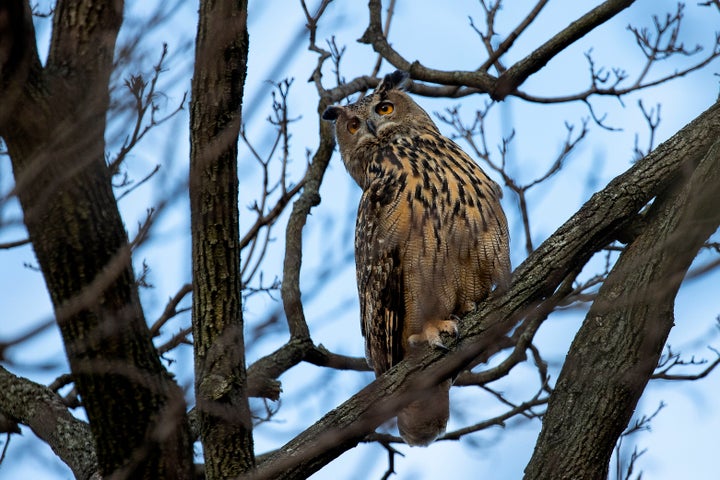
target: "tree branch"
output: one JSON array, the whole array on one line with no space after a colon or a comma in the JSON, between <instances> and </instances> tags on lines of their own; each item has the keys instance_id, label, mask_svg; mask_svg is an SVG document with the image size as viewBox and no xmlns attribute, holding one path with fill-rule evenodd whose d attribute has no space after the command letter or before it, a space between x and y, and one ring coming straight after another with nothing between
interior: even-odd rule
<instances>
[{"instance_id":1,"label":"tree branch","mask_svg":"<svg viewBox=\"0 0 720 480\"><path fill-rule=\"evenodd\" d=\"M671 177L673 183L655 199L647 214L648 222L642 233L625 249L600 289L597 296L572 344L556 385L533 456L526 470L526 479L606 478L613 449L631 417L639 399L656 367L665 342L674 322L673 312L676 293L688 268L706 240L720 224L720 140L707 149L697 168L693 169L691 163ZM720 130L713 129L715 136Z\"/></svg>"},{"instance_id":2,"label":"tree branch","mask_svg":"<svg viewBox=\"0 0 720 480\"><path fill-rule=\"evenodd\" d=\"M237 162L242 102L248 57L247 1L221 0L200 3L190 113L191 140L189 185L191 216L193 284L192 323L195 365L195 396L207 478L214 479L235 477L255 466L251 415L248 402L242 313Z\"/></svg>"},{"instance_id":3,"label":"tree branch","mask_svg":"<svg viewBox=\"0 0 720 480\"><path fill-rule=\"evenodd\" d=\"M635 0L608 0L578 19L523 59L517 62L500 76L495 87L490 93L494 100L502 100L509 94L513 93L528 77L541 69L554 57L560 52L594 29L633 4Z\"/></svg>"},{"instance_id":4,"label":"tree branch","mask_svg":"<svg viewBox=\"0 0 720 480\"><path fill-rule=\"evenodd\" d=\"M88 424L77 419L70 414L58 395L48 388L12 374L0 366L0 411L32 429L35 434L49 445L55 453L73 472L75 478L84 480L92 478L99 470L93 439Z\"/></svg>"}]
</instances>

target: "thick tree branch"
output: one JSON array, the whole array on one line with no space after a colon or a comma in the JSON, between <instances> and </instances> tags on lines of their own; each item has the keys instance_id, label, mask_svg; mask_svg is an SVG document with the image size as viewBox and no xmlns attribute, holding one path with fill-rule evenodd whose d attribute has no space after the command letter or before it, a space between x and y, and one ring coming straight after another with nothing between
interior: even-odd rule
<instances>
[{"instance_id":1,"label":"thick tree branch","mask_svg":"<svg viewBox=\"0 0 720 480\"><path fill-rule=\"evenodd\" d=\"M30 427L35 434L49 445L62 461L68 465L77 479L85 480L93 478L99 469L89 426L71 415L59 396L48 388L16 376L0 366L0 412Z\"/></svg>"},{"instance_id":2,"label":"thick tree branch","mask_svg":"<svg viewBox=\"0 0 720 480\"><path fill-rule=\"evenodd\" d=\"M321 116L331 101L320 81L320 70L323 62L330 57L328 53L320 49L315 43L315 30L317 20L327 5L324 1L315 17L308 16L308 27L310 31L311 41L310 50L318 52L320 56L314 78L320 97L318 104L318 117L320 137L320 142L306 174L304 188L299 198L294 202L292 211L287 225L285 242L286 246L283 267L283 278L281 292L284 308L290 331L291 337L300 339L309 338L309 331L305 318L301 300L301 293L299 283L302 260L302 232L311 209L320 203L319 189L334 149L335 143L332 127L329 123L322 120Z\"/></svg>"},{"instance_id":3,"label":"thick tree branch","mask_svg":"<svg viewBox=\"0 0 720 480\"><path fill-rule=\"evenodd\" d=\"M446 72L425 67L418 61L410 62L391 47L383 33L381 17L381 0L369 0L369 24L359 42L372 45L373 49L395 67L409 72L412 78L447 85L460 86L462 85L479 89L484 92L492 92L495 87L496 78L482 71L458 71Z\"/></svg>"},{"instance_id":4,"label":"thick tree branch","mask_svg":"<svg viewBox=\"0 0 720 480\"><path fill-rule=\"evenodd\" d=\"M648 222L643 232L625 249L604 283L570 349L548 407L534 454L526 470L526 479L607 479L609 461L615 445L630 419L639 399L655 369L667 337L674 323L674 300L684 275L704 242L720 224L720 141L716 141L694 171L689 167L673 176L673 184L655 200L648 213Z\"/></svg>"},{"instance_id":5,"label":"thick tree branch","mask_svg":"<svg viewBox=\"0 0 720 480\"><path fill-rule=\"evenodd\" d=\"M248 403L242 314L237 161L242 103L248 56L247 1L218 0L201 2L196 41L195 69L192 84L191 116L190 193L193 272L193 295L192 318L195 360L195 393L205 464L205 474L208 479L232 478L251 469L255 466L251 417Z\"/></svg>"},{"instance_id":6,"label":"thick tree branch","mask_svg":"<svg viewBox=\"0 0 720 480\"><path fill-rule=\"evenodd\" d=\"M389 44L382 28L380 0L370 0L368 8L369 12L369 25L359 41L368 44L392 65L399 69L408 71L412 78L449 86L465 86L483 92L489 93L494 100L502 100L517 89L528 77L541 69L554 57L570 45L632 4L636 0L609 0L589 12L560 32L526 57L513 65L497 78L487 73L486 69L497 60L493 54L480 70L472 71L443 71L429 68L423 65L417 60L411 62L405 58ZM509 49L515 39L509 36L506 44L501 44L500 48ZM530 14L535 16L543 6L541 2ZM520 24L518 34L527 26Z\"/></svg>"},{"instance_id":7,"label":"thick tree branch","mask_svg":"<svg viewBox=\"0 0 720 480\"><path fill-rule=\"evenodd\" d=\"M28 99L38 87L40 80L39 74L42 69L36 43L34 27L29 2L21 0L11 0L1 3L0 8L0 72L0 96L3 100L0 106L0 137L5 129L7 122L29 121L21 115L17 115L17 109L26 104Z\"/></svg>"}]
</instances>

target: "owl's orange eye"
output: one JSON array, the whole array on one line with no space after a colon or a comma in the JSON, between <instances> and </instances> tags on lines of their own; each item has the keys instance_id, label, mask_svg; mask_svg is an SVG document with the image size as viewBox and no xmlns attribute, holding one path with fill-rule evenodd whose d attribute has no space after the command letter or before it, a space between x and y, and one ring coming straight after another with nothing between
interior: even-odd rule
<instances>
[{"instance_id":1,"label":"owl's orange eye","mask_svg":"<svg viewBox=\"0 0 720 480\"><path fill-rule=\"evenodd\" d=\"M394 110L394 105L390 102L386 101L377 105L375 109L376 113L380 115L387 115L391 114Z\"/></svg>"},{"instance_id":2,"label":"owl's orange eye","mask_svg":"<svg viewBox=\"0 0 720 480\"><path fill-rule=\"evenodd\" d=\"M349 121L347 125L347 129L350 134L354 134L359 130L360 126L360 121L358 118L354 118Z\"/></svg>"}]
</instances>

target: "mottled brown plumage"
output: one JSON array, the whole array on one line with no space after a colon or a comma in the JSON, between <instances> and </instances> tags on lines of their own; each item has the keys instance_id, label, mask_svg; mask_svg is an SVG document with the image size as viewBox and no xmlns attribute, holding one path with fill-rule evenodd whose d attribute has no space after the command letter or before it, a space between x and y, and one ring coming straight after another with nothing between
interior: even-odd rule
<instances>
[{"instance_id":1,"label":"mottled brown plumage","mask_svg":"<svg viewBox=\"0 0 720 480\"><path fill-rule=\"evenodd\" d=\"M378 376L403 359L412 349L426 343L443 349L440 332L457 332L455 319L471 311L487 297L494 285L505 287L510 272L507 224L500 204L501 190L457 144L442 135L426 112L403 91L408 75L399 71L385 77L373 94L352 105L329 107L322 117L336 121L336 134L343 160L349 173L363 190L358 212L355 244L357 276L361 310L361 328L364 336L368 360ZM411 445L427 445L444 432L449 412L448 397L450 382L446 381L428 396L412 402L397 415L401 436Z\"/></svg>"}]
</instances>

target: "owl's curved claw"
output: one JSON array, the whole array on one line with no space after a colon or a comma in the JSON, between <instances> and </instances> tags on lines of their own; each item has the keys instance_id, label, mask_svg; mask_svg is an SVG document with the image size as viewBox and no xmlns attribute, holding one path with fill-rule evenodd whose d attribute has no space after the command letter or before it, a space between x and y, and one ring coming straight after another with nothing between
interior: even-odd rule
<instances>
[{"instance_id":1,"label":"owl's curved claw","mask_svg":"<svg viewBox=\"0 0 720 480\"><path fill-rule=\"evenodd\" d=\"M443 344L439 337L434 341L429 341L429 344L434 348L446 353L450 351L450 349Z\"/></svg>"},{"instance_id":2,"label":"owl's curved claw","mask_svg":"<svg viewBox=\"0 0 720 480\"><path fill-rule=\"evenodd\" d=\"M444 345L440 336L441 332L449 334L456 338L459 332L457 324L458 320L457 316L452 315L449 320L429 321L423 326L423 330L419 334L414 334L408 337L408 343L413 346L419 346L426 342L433 348L446 352L450 349Z\"/></svg>"}]
</instances>

